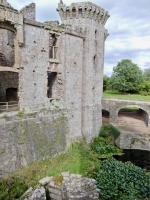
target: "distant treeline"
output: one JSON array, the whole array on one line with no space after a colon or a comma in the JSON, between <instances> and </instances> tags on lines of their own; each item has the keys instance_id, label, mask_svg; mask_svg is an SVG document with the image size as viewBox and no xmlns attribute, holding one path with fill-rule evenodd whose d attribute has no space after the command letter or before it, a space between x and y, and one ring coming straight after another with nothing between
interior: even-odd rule
<instances>
[{"instance_id":1,"label":"distant treeline","mask_svg":"<svg viewBox=\"0 0 150 200\"><path fill-rule=\"evenodd\" d=\"M138 93L142 95L150 95L150 67L144 70L144 72L135 64L130 60L128 59L123 59L122 61L118 62L117 66L113 68L113 72L111 77L109 77L106 75L104 75L103 80L103 91L108 90L113 90L118 91L124 93Z\"/></svg>"}]
</instances>

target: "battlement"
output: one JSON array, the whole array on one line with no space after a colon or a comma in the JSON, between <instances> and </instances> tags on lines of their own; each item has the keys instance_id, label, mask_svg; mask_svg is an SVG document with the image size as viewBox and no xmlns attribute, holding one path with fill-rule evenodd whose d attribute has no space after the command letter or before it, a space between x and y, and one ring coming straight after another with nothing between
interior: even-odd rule
<instances>
[{"instance_id":1,"label":"battlement","mask_svg":"<svg viewBox=\"0 0 150 200\"><path fill-rule=\"evenodd\" d=\"M76 19L87 18L92 19L99 22L101 21L102 24L105 24L107 20L110 16L108 12L109 11L106 11L102 8L98 6L97 5L90 2L86 2L72 3L71 6L67 6L60 1L59 5L58 3L58 7L57 11L59 12L60 17L62 21L69 19Z\"/></svg>"}]
</instances>

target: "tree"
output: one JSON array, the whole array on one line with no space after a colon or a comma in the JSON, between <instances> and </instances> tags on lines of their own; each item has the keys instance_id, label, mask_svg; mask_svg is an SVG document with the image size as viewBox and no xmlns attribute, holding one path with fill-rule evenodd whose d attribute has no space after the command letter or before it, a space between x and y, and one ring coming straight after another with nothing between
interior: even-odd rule
<instances>
[{"instance_id":1,"label":"tree","mask_svg":"<svg viewBox=\"0 0 150 200\"><path fill-rule=\"evenodd\" d=\"M150 81L150 67L144 70L144 74L142 75L144 75L144 79L147 81Z\"/></svg>"},{"instance_id":2,"label":"tree","mask_svg":"<svg viewBox=\"0 0 150 200\"><path fill-rule=\"evenodd\" d=\"M141 69L136 65L137 64L132 63L132 61L128 59L124 59L118 63L116 67L113 68L113 73L111 78L112 86L113 89L122 92L132 92L132 93L137 91L140 90L141 86L141 85L143 82L143 77Z\"/></svg>"},{"instance_id":3,"label":"tree","mask_svg":"<svg viewBox=\"0 0 150 200\"><path fill-rule=\"evenodd\" d=\"M109 86L110 80L110 78L106 75L104 75L103 78L103 91L107 90Z\"/></svg>"}]
</instances>

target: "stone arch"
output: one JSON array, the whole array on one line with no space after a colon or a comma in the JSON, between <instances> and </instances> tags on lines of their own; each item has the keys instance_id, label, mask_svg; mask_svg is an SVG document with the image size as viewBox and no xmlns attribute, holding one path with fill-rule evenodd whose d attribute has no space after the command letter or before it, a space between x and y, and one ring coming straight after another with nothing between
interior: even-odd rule
<instances>
[{"instance_id":1,"label":"stone arch","mask_svg":"<svg viewBox=\"0 0 150 200\"><path fill-rule=\"evenodd\" d=\"M118 117L117 115L118 119L117 118L118 123L123 123L121 119L121 116L128 117L130 118L130 123L126 123L129 125L132 125L132 119L135 119L135 122L137 119L137 125L139 126L143 126L141 122L140 121L143 121L147 127L149 124L149 114L143 106L134 104L133 105L131 104L126 104L119 107L118 111L117 109ZM129 109L126 109L127 108ZM138 121L139 120L139 123Z\"/></svg>"}]
</instances>

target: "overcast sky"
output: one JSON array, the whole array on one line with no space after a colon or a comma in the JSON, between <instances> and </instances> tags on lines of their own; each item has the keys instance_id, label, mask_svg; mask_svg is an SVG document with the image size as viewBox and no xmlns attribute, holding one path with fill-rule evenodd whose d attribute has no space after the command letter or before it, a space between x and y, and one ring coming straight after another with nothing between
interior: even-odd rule
<instances>
[{"instance_id":1,"label":"overcast sky","mask_svg":"<svg viewBox=\"0 0 150 200\"><path fill-rule=\"evenodd\" d=\"M117 63L123 59L131 59L135 63L143 70L149 67L150 69L150 0L92 0L90 1L98 5L108 11L111 15L106 24L106 28L107 28L110 34L106 41L105 46L105 54L104 73L110 76L112 72L113 68ZM59 20L60 22L59 16L56 10L59 0L8 0L9 3L15 8L19 10L23 7L33 2L36 3L36 7L37 13L36 11L37 21L43 22L49 20ZM71 0L63 0L64 4L69 5L75 1ZM82 2L85 0L77 0L74 2Z\"/></svg>"}]
</instances>

